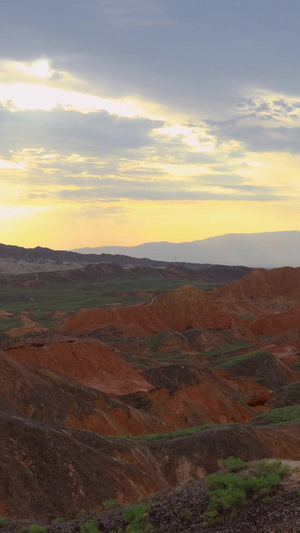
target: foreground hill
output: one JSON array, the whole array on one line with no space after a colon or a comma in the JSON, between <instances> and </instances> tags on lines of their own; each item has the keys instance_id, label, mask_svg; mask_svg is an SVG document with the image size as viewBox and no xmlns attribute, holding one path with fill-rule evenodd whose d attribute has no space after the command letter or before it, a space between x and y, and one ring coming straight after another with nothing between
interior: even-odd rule
<instances>
[{"instance_id":1,"label":"foreground hill","mask_svg":"<svg viewBox=\"0 0 300 533\"><path fill-rule=\"evenodd\" d=\"M241 510L239 516L233 520L223 519L220 524L202 527L203 515L207 508L208 500L204 481L192 481L172 489L166 490L145 501L151 508L149 520L153 525L157 533L172 533L176 532L187 533L197 532L232 533L243 533L247 531L251 533L297 533L300 527L298 503L299 499L298 490L300 479L300 461L283 461L284 466L290 469L291 475L284 477L282 486L273 493L271 502L256 501L251 503L246 508ZM101 532L108 533L115 531L124 530L125 526L122 516L124 508L113 511L109 511L91 516ZM88 520L83 518L49 529L50 533L55 530L64 533L74 533ZM255 464L253 461L245 473L251 473Z\"/></svg>"},{"instance_id":2,"label":"foreground hill","mask_svg":"<svg viewBox=\"0 0 300 533\"><path fill-rule=\"evenodd\" d=\"M284 427L251 429L241 424L236 424L205 429L192 435L151 441L145 440L125 440L101 436L88 432L62 429L0 413L1 449L0 465L3 475L0 491L2 514L15 518L28 518L34 520L50 521L56 517L74 518L77 513L83 510L90 513L104 510L103 502L109 499L116 499L123 503L132 502L169 487L187 483L192 475L197 479L219 470L219 459L233 455L248 461L268 457L277 457L300 460L300 423Z\"/></svg>"},{"instance_id":3,"label":"foreground hill","mask_svg":"<svg viewBox=\"0 0 300 533\"><path fill-rule=\"evenodd\" d=\"M202 479L219 469L221 459L232 455L250 461L266 457L300 461L300 443L300 269L284 268L270 271L259 268L223 287L206 292L190 286L160 294L142 304L81 310L67 317L60 329L35 328L33 323L6 331L1 337L0 366L0 419L2 484L0 488L0 507L2 516L50 522L59 515L72 520L78 512L100 513L105 509L104 500L115 499L121 505L151 496L154 522L158 532L201 531L202 510L207 502ZM226 522L227 531L267 531L280 531L271 507L269 523L263 522L263 504L258 522L251 524L253 509L246 513L237 530ZM287 494L289 518L283 513L282 496L278 496L278 520L285 519L288 533L292 533L296 522L295 491ZM97 516L100 531L107 533L122 527L120 511ZM78 531L80 521L57 526L61 532ZM15 299L16 289L6 293L2 293ZM59 302L58 290L53 295L53 301ZM11 320L3 311L1 321ZM28 289L34 297L39 289ZM175 514L172 505L179 506Z\"/></svg>"},{"instance_id":4,"label":"foreground hill","mask_svg":"<svg viewBox=\"0 0 300 533\"><path fill-rule=\"evenodd\" d=\"M285 266L300 267L300 231L284 231L282 232L275 232L248 234L228 234L190 242L177 243L163 242L147 243L132 247L108 246L93 248L84 248L75 250L82 253L98 253L125 254L136 258L149 257L156 260L171 261L176 257L178 261L183 261L232 265L245 265L253 267L262 267L271 268Z\"/></svg>"}]
</instances>

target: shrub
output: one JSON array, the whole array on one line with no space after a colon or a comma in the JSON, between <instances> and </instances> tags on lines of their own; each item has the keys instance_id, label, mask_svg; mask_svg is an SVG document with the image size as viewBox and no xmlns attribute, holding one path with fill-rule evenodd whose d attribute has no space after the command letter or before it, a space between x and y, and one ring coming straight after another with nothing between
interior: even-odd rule
<instances>
[{"instance_id":1,"label":"shrub","mask_svg":"<svg viewBox=\"0 0 300 533\"><path fill-rule=\"evenodd\" d=\"M46 533L46 527L40 525L36 523L30 526L28 531L30 532L28 533Z\"/></svg>"},{"instance_id":2,"label":"shrub","mask_svg":"<svg viewBox=\"0 0 300 533\"><path fill-rule=\"evenodd\" d=\"M248 467L248 463L245 462L238 458L236 458L232 456L231 456L226 459L222 459L221 462L222 465L228 468L231 472L238 471L239 471Z\"/></svg>"},{"instance_id":3,"label":"shrub","mask_svg":"<svg viewBox=\"0 0 300 533\"><path fill-rule=\"evenodd\" d=\"M23 527L17 530L16 533L28 533L29 531L29 527L27 526L23 526Z\"/></svg>"},{"instance_id":4,"label":"shrub","mask_svg":"<svg viewBox=\"0 0 300 533\"><path fill-rule=\"evenodd\" d=\"M56 525L62 523L66 522L65 521L63 517L59 517L52 520L52 525Z\"/></svg>"},{"instance_id":5,"label":"shrub","mask_svg":"<svg viewBox=\"0 0 300 533\"><path fill-rule=\"evenodd\" d=\"M253 421L251 421L251 425L257 426L272 425L278 425L299 422L300 418L300 404L285 407L270 409L272 410L260 414L255 417Z\"/></svg>"},{"instance_id":6,"label":"shrub","mask_svg":"<svg viewBox=\"0 0 300 533\"><path fill-rule=\"evenodd\" d=\"M102 504L105 509L110 510L108 509L113 509L119 506L118 502L116 500L112 499L104 501L103 500Z\"/></svg>"},{"instance_id":7,"label":"shrub","mask_svg":"<svg viewBox=\"0 0 300 533\"><path fill-rule=\"evenodd\" d=\"M80 526L80 529L81 533L99 533L98 527L97 526L95 520L91 520L84 523L84 524Z\"/></svg>"},{"instance_id":8,"label":"shrub","mask_svg":"<svg viewBox=\"0 0 300 533\"><path fill-rule=\"evenodd\" d=\"M125 531L127 533L154 533L155 529L153 525L148 522L150 512L152 508L143 503L131 506L128 506L125 510L123 514L124 520L128 524Z\"/></svg>"},{"instance_id":9,"label":"shrub","mask_svg":"<svg viewBox=\"0 0 300 533\"><path fill-rule=\"evenodd\" d=\"M3 527L7 525L7 518L5 517L0 517L0 527Z\"/></svg>"},{"instance_id":10,"label":"shrub","mask_svg":"<svg viewBox=\"0 0 300 533\"><path fill-rule=\"evenodd\" d=\"M207 477L205 481L209 488L208 493L210 501L207 509L204 515L204 520L203 525L208 525L212 523L217 523L221 521L220 512L228 513L232 519L237 516L239 509L245 506L254 500L261 499L265 501L270 501L273 490L281 484L282 478L285 474L290 474L290 470L282 465L281 461L278 460L270 462L266 460L254 464L254 473L242 472L238 474L229 473L213 474ZM231 464L236 464L237 460L233 461L234 458L229 458Z\"/></svg>"}]
</instances>

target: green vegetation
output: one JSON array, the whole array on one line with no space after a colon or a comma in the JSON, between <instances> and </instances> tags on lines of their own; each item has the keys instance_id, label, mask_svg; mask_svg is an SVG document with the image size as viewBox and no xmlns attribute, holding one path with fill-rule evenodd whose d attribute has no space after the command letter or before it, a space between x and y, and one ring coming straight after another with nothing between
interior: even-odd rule
<instances>
[{"instance_id":1,"label":"green vegetation","mask_svg":"<svg viewBox=\"0 0 300 533\"><path fill-rule=\"evenodd\" d=\"M65 522L65 519L63 517L59 517L52 520L52 525L55 525L60 524Z\"/></svg>"},{"instance_id":2,"label":"green vegetation","mask_svg":"<svg viewBox=\"0 0 300 533\"><path fill-rule=\"evenodd\" d=\"M5 527L7 524L7 518L5 517L0 517L0 527Z\"/></svg>"},{"instance_id":3,"label":"green vegetation","mask_svg":"<svg viewBox=\"0 0 300 533\"><path fill-rule=\"evenodd\" d=\"M169 331L163 331L159 333L150 337L149 342L150 340L150 351L151 353L155 353L158 348L163 340L167 339L169 337L170 333Z\"/></svg>"},{"instance_id":4,"label":"green vegetation","mask_svg":"<svg viewBox=\"0 0 300 533\"><path fill-rule=\"evenodd\" d=\"M217 368L224 370L228 370L241 363L252 360L262 355L268 354L269 356L269 352L262 350L257 350L250 353L244 354L246 355L241 355L237 357L233 357L226 361L220 364L216 365L216 369Z\"/></svg>"},{"instance_id":5,"label":"green vegetation","mask_svg":"<svg viewBox=\"0 0 300 533\"><path fill-rule=\"evenodd\" d=\"M28 531L30 532L28 533L46 533L47 530L46 527L40 525L36 523L30 526Z\"/></svg>"},{"instance_id":6,"label":"green vegetation","mask_svg":"<svg viewBox=\"0 0 300 533\"><path fill-rule=\"evenodd\" d=\"M30 526L24 526L17 530L16 533L46 533L47 529L47 528L36 523L35 523ZM51 522L54 523L54 522L55 521Z\"/></svg>"},{"instance_id":7,"label":"green vegetation","mask_svg":"<svg viewBox=\"0 0 300 533\"><path fill-rule=\"evenodd\" d=\"M277 408L295 405L299 405L300 403L300 382L297 382L289 384L278 391L276 391L276 396L279 398L276 402L276 406Z\"/></svg>"},{"instance_id":8,"label":"green vegetation","mask_svg":"<svg viewBox=\"0 0 300 533\"><path fill-rule=\"evenodd\" d=\"M174 363L174 364L179 363L184 363L186 358L188 360L188 355L183 353L178 350L173 350L166 353L159 353L151 352L151 354L148 358L147 356L139 357L138 359L133 357L130 361L132 365L137 367L146 369L156 367L155 362Z\"/></svg>"},{"instance_id":9,"label":"green vegetation","mask_svg":"<svg viewBox=\"0 0 300 533\"><path fill-rule=\"evenodd\" d=\"M150 337L149 340L150 345L149 350L149 354L138 358L133 358L129 362L135 366L146 369L156 367L155 362L180 364L189 362L190 358L189 354L183 353L179 350L170 350L169 352L159 353L158 350L161 343L170 336L170 331L163 331ZM249 342L245 340L228 338L226 334L220 334L221 339L223 339L216 348L206 352L200 352L196 355L200 358L208 359L213 366L217 366L232 359L236 361L240 351L243 351L251 346ZM232 357L234 355L237 357Z\"/></svg>"},{"instance_id":10,"label":"green vegetation","mask_svg":"<svg viewBox=\"0 0 300 533\"><path fill-rule=\"evenodd\" d=\"M277 460L270 462L266 460L255 463L253 472L241 472L237 474L229 473L213 474L207 477L205 481L208 487L209 504L207 509L203 516L204 520L203 525L209 525L213 523L219 523L223 517L229 514L230 518L236 517L240 509L248 505L252 502L258 499L265 501L270 501L273 490L281 484L283 476L290 474L290 470L282 465L281 461ZM230 458L230 464L234 463L233 458Z\"/></svg>"},{"instance_id":11,"label":"green vegetation","mask_svg":"<svg viewBox=\"0 0 300 533\"><path fill-rule=\"evenodd\" d=\"M80 529L81 533L99 533L99 531L96 523L95 520L91 520L84 523L84 524L80 526Z\"/></svg>"},{"instance_id":12,"label":"green vegetation","mask_svg":"<svg viewBox=\"0 0 300 533\"><path fill-rule=\"evenodd\" d=\"M51 282L47 286L26 288L1 288L1 310L16 314L21 313L24 309L28 310L27 316L33 320L47 327L58 327L62 319L53 319L51 315L55 311L72 312L84 308L108 307L114 305L132 305L150 300L150 296L139 297L134 293L147 292L156 294L177 289L187 284L186 280L167 278L160 278L148 276L140 276L142 277L130 278L100 279L96 281L72 283L60 282ZM20 325L16 318L12 317L7 319L0 319L0 332ZM221 286L226 283L216 283L192 281L188 283L202 290L209 290L213 287Z\"/></svg>"},{"instance_id":13,"label":"green vegetation","mask_svg":"<svg viewBox=\"0 0 300 533\"><path fill-rule=\"evenodd\" d=\"M151 507L143 503L130 506L126 508L123 514L124 519L127 524L126 528L125 533L154 533L155 529L153 525L149 521L149 515L151 511Z\"/></svg>"},{"instance_id":14,"label":"green vegetation","mask_svg":"<svg viewBox=\"0 0 300 533\"><path fill-rule=\"evenodd\" d=\"M229 361L233 360L237 360L237 358L244 357L239 355L239 352L243 351L252 345L247 341L242 339L237 339L227 338L224 335L224 341L219 343L217 347L207 352L200 354L207 358L213 366L220 368Z\"/></svg>"},{"instance_id":15,"label":"green vegetation","mask_svg":"<svg viewBox=\"0 0 300 533\"><path fill-rule=\"evenodd\" d=\"M9 317L7 318L5 317L0 319L0 333L4 333L9 330L12 329L16 328L21 327L21 319L18 317Z\"/></svg>"},{"instance_id":16,"label":"green vegetation","mask_svg":"<svg viewBox=\"0 0 300 533\"><path fill-rule=\"evenodd\" d=\"M135 435L137 436L125 435L117 436L107 435L107 437L117 439L121 439L126 440L124 439L137 440L151 440L168 439L188 435L196 433L203 430L217 426L217 424L213 424L209 425L195 426L193 427L175 431L168 433L151 434L145 435Z\"/></svg>"},{"instance_id":17,"label":"green vegetation","mask_svg":"<svg viewBox=\"0 0 300 533\"><path fill-rule=\"evenodd\" d=\"M105 509L108 510L116 508L120 505L119 504L116 500L112 499L104 501L103 500L102 504Z\"/></svg>"},{"instance_id":18,"label":"green vegetation","mask_svg":"<svg viewBox=\"0 0 300 533\"><path fill-rule=\"evenodd\" d=\"M254 418L255 419L251 421L251 425L257 426L274 425L280 425L298 422L300 421L300 404L296 405L288 406L286 407L276 408L264 413L262 413Z\"/></svg>"},{"instance_id":19,"label":"green vegetation","mask_svg":"<svg viewBox=\"0 0 300 533\"><path fill-rule=\"evenodd\" d=\"M235 456L231 456L226 459L222 459L220 463L228 469L228 470L232 472L239 471L248 467L248 463L245 462L238 458L233 457Z\"/></svg>"},{"instance_id":20,"label":"green vegetation","mask_svg":"<svg viewBox=\"0 0 300 533\"><path fill-rule=\"evenodd\" d=\"M144 503L140 503L138 504L130 505L126 506L123 512L123 516L126 526L125 533L154 533L155 529L153 525L149 522L149 516L152 508ZM98 528L95 520L91 520L86 522L80 526L80 533L101 533ZM110 532L113 533L124 533L121 531L116 532Z\"/></svg>"}]
</instances>

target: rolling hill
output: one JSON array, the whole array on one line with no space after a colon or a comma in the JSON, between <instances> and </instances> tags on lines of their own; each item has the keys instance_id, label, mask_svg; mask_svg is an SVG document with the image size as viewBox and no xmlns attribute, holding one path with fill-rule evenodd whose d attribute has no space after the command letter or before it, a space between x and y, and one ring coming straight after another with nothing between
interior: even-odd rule
<instances>
[{"instance_id":1,"label":"rolling hill","mask_svg":"<svg viewBox=\"0 0 300 533\"><path fill-rule=\"evenodd\" d=\"M300 267L300 231L282 231L248 234L228 234L190 242L173 243L167 242L153 242L130 247L112 246L104 246L96 248L84 248L75 250L85 254L89 253L100 254L104 253L115 254L125 254L137 258L147 257L158 261L185 261L195 263L206 263L230 265L242 265L246 266L272 268L284 266Z\"/></svg>"}]
</instances>

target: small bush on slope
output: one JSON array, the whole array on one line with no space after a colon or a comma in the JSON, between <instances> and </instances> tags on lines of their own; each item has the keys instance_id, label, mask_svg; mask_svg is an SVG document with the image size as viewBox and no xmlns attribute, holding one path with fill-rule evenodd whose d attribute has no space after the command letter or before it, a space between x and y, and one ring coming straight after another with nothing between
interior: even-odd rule
<instances>
[{"instance_id":1,"label":"small bush on slope","mask_svg":"<svg viewBox=\"0 0 300 533\"><path fill-rule=\"evenodd\" d=\"M238 458L236 458L232 456L231 456L226 459L222 459L221 462L222 465L228 468L231 472L238 471L239 471L248 467L248 463L245 462Z\"/></svg>"},{"instance_id":2,"label":"small bush on slope","mask_svg":"<svg viewBox=\"0 0 300 533\"><path fill-rule=\"evenodd\" d=\"M108 500L106 500L102 502L103 507L107 510L113 509L119 506L119 504L116 500L112 499Z\"/></svg>"},{"instance_id":3,"label":"small bush on slope","mask_svg":"<svg viewBox=\"0 0 300 533\"><path fill-rule=\"evenodd\" d=\"M246 472L242 472L238 474L229 473L213 474L207 477L205 481L209 488L208 493L210 501L207 509L204 515L204 520L203 525L208 525L212 523L217 523L221 521L220 513L229 513L231 518L237 517L239 509L258 499L262 499L265 501L270 501L273 490L282 483L282 477L286 474L290 474L290 471L278 460L270 462L264 460L255 464L253 474Z\"/></svg>"},{"instance_id":4,"label":"small bush on slope","mask_svg":"<svg viewBox=\"0 0 300 533\"><path fill-rule=\"evenodd\" d=\"M81 533L100 533L97 527L95 520L91 520L84 523L84 524L80 526L80 529Z\"/></svg>"},{"instance_id":5,"label":"small bush on slope","mask_svg":"<svg viewBox=\"0 0 300 533\"><path fill-rule=\"evenodd\" d=\"M36 523L34 524L32 524L29 528L29 533L46 533L47 530L46 527L40 525Z\"/></svg>"},{"instance_id":6,"label":"small bush on slope","mask_svg":"<svg viewBox=\"0 0 300 533\"><path fill-rule=\"evenodd\" d=\"M123 516L126 523L128 524L125 531L127 533L154 533L155 529L153 525L148 522L149 516L151 509L152 508L143 503L130 506L124 511Z\"/></svg>"},{"instance_id":7,"label":"small bush on slope","mask_svg":"<svg viewBox=\"0 0 300 533\"><path fill-rule=\"evenodd\" d=\"M251 421L251 425L257 426L274 425L278 425L299 422L300 420L300 405L293 405L290 406L272 409L264 413L262 413L257 416Z\"/></svg>"},{"instance_id":8,"label":"small bush on slope","mask_svg":"<svg viewBox=\"0 0 300 533\"><path fill-rule=\"evenodd\" d=\"M141 504L131 505L126 507L123 513L123 517L127 525L124 533L155 533L155 529L153 525L148 522L149 514L151 510L151 507L143 503L139 503ZM90 520L82 525L80 528L81 533L101 533L98 529L95 520ZM110 532L113 533L123 533L121 530L117 532Z\"/></svg>"}]
</instances>

